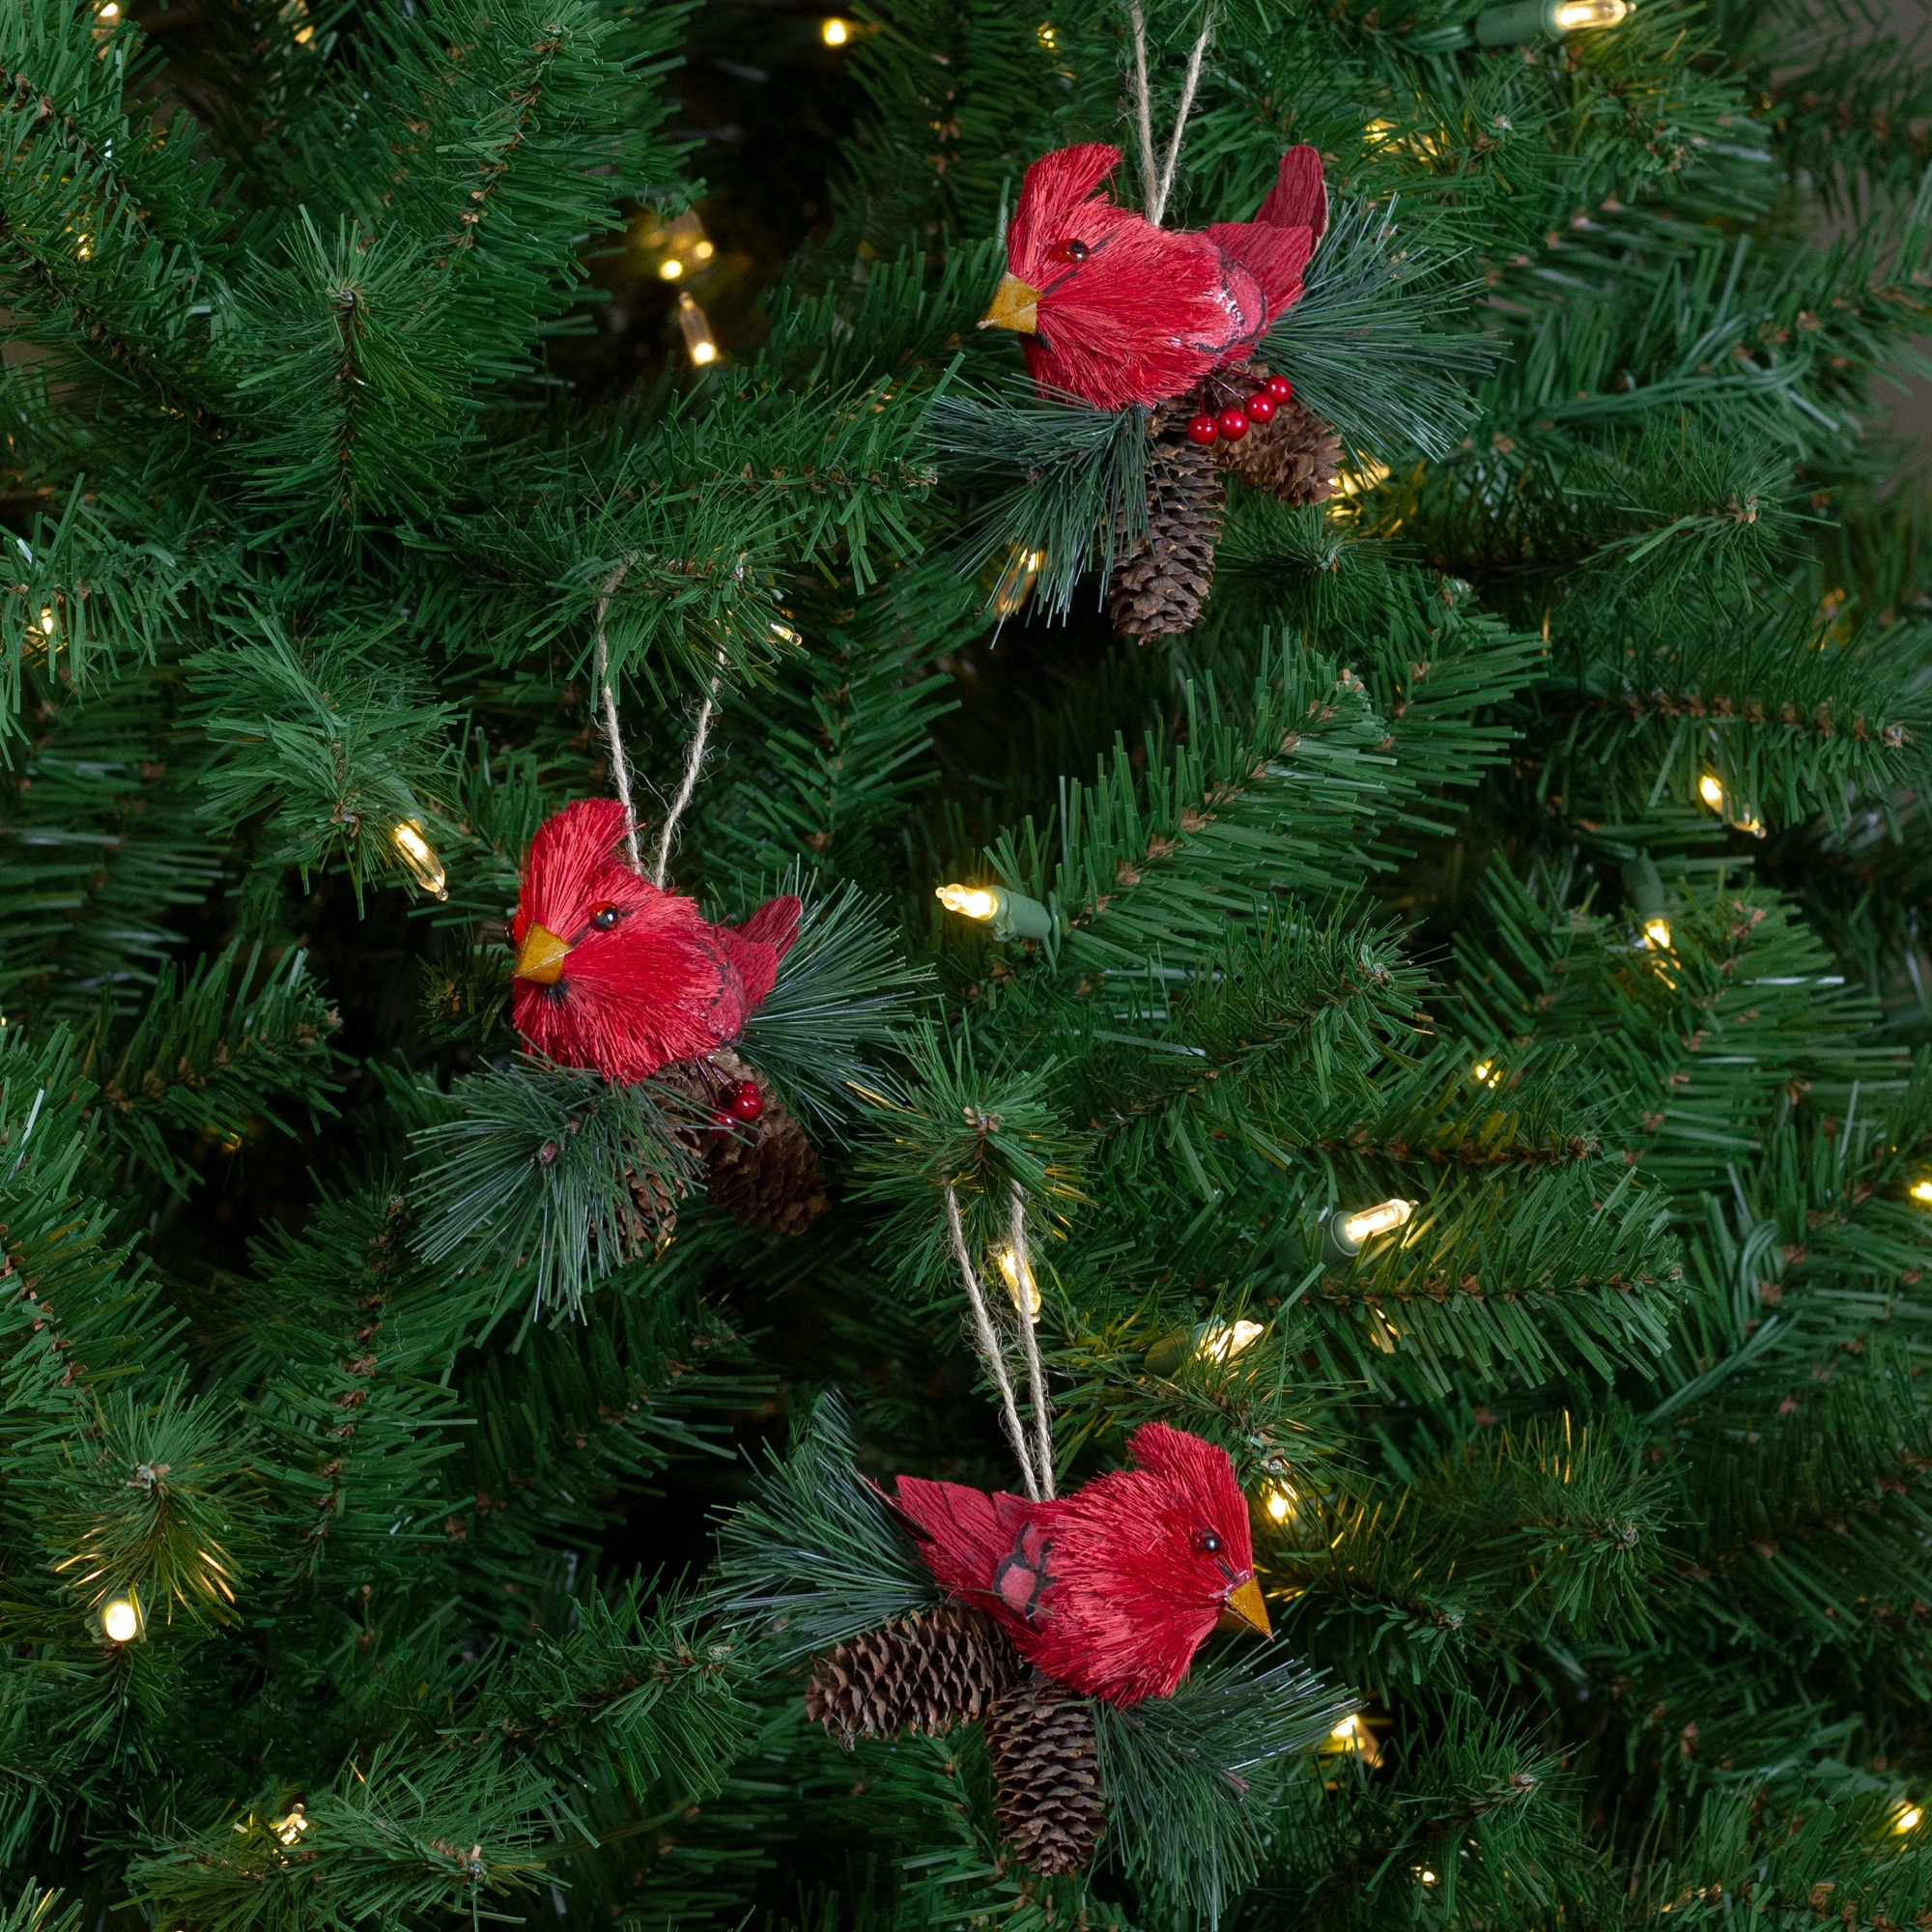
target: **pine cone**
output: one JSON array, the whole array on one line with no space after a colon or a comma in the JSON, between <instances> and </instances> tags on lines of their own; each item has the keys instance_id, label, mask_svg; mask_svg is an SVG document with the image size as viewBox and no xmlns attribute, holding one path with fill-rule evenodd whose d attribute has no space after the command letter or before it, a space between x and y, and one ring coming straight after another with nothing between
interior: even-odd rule
<instances>
[{"instance_id":1,"label":"pine cone","mask_svg":"<svg viewBox=\"0 0 1932 1932\"><path fill-rule=\"evenodd\" d=\"M828 1207L815 1151L796 1119L762 1081L758 1081L764 1111L751 1127L710 1136L706 1151L708 1198L745 1224L801 1235L813 1217ZM727 1081L757 1078L751 1068L727 1049L721 1049L709 1057L709 1065Z\"/></svg>"},{"instance_id":2,"label":"pine cone","mask_svg":"<svg viewBox=\"0 0 1932 1932\"><path fill-rule=\"evenodd\" d=\"M967 1605L944 1604L887 1629L868 1633L840 1645L816 1663L806 1695L806 1715L849 1748L857 1736L886 1736L907 1729L940 1735L955 1722L979 1719L1019 1678L1022 1666L1013 1646L983 1612Z\"/></svg>"},{"instance_id":3,"label":"pine cone","mask_svg":"<svg viewBox=\"0 0 1932 1932\"><path fill-rule=\"evenodd\" d=\"M661 1249L674 1236L677 1219L677 1202L685 1189L644 1169L627 1165L623 1174L634 1207L625 1216L624 1235L630 1252L640 1255L648 1249Z\"/></svg>"},{"instance_id":4,"label":"pine cone","mask_svg":"<svg viewBox=\"0 0 1932 1932\"><path fill-rule=\"evenodd\" d=\"M1287 503L1300 505L1322 503L1334 495L1341 457L1340 437L1320 417L1293 399L1278 405L1271 422L1252 425L1248 435L1236 443L1218 442L1213 446L1221 466L1236 474L1245 486L1270 495Z\"/></svg>"},{"instance_id":5,"label":"pine cone","mask_svg":"<svg viewBox=\"0 0 1932 1932\"><path fill-rule=\"evenodd\" d=\"M999 1790L997 1813L1003 1833L1024 1862L1045 1875L1063 1875L1085 1867L1104 1828L1107 1807L1100 1786L1095 1725L1087 1701L1052 1680L1035 1675L1002 1698L985 1719L984 1734Z\"/></svg>"},{"instance_id":6,"label":"pine cone","mask_svg":"<svg viewBox=\"0 0 1932 1932\"><path fill-rule=\"evenodd\" d=\"M1211 583L1225 499L1211 448L1190 443L1185 435L1186 411L1171 403L1156 410L1150 420L1151 439L1147 479L1149 527L1146 539L1115 565L1108 592L1108 615L1119 633L1143 639L1184 632L1196 623Z\"/></svg>"},{"instance_id":7,"label":"pine cone","mask_svg":"<svg viewBox=\"0 0 1932 1932\"><path fill-rule=\"evenodd\" d=\"M1334 496L1341 456L1340 437L1319 416L1293 398L1278 405L1268 423L1252 422L1247 435L1234 443L1222 439L1211 446L1216 466L1236 475L1243 485L1293 505L1318 504ZM1270 374L1264 366L1253 361L1210 377L1204 388L1204 406L1215 413L1229 407L1240 407Z\"/></svg>"}]
</instances>

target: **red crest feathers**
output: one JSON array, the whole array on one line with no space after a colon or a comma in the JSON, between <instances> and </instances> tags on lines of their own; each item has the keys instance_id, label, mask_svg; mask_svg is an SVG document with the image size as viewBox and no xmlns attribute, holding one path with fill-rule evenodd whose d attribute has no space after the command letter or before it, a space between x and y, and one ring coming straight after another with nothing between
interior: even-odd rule
<instances>
[{"instance_id":1,"label":"red crest feathers","mask_svg":"<svg viewBox=\"0 0 1932 1932\"><path fill-rule=\"evenodd\" d=\"M793 896L769 901L739 930L708 923L692 899L662 890L634 871L619 854L628 825L623 807L613 800L584 800L567 807L540 827L527 855L511 938L518 953L513 1007L514 1021L530 1045L563 1065L588 1066L618 1083L642 1079L671 1062L699 1057L733 1039L774 985L779 964L796 937L801 903Z\"/></svg>"}]
</instances>

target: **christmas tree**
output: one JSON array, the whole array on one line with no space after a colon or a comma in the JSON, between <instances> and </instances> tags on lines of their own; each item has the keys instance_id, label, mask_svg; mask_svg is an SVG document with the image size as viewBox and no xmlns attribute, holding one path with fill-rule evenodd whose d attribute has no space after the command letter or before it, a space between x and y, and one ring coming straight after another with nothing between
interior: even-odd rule
<instances>
[{"instance_id":1,"label":"christmas tree","mask_svg":"<svg viewBox=\"0 0 1932 1932\"><path fill-rule=\"evenodd\" d=\"M13 0L0 14L0 314L7 345L0 636L0 1720L7 1932L529 1924L794 1928L1932 1925L1932 1124L1926 501L1880 411L1932 306L1932 69L1852 9L1581 0L1264 8L1231 0L868 0L830 18L712 0Z\"/></svg>"}]
</instances>

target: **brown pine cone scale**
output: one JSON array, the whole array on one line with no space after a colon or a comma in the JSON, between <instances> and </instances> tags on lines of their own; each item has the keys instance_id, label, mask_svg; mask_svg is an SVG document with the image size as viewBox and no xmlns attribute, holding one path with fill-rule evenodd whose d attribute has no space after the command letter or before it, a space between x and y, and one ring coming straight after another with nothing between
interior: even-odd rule
<instances>
[{"instance_id":1,"label":"brown pine cone scale","mask_svg":"<svg viewBox=\"0 0 1932 1932\"><path fill-rule=\"evenodd\" d=\"M795 1236L804 1233L811 1220L829 1206L814 1150L797 1120L768 1094L765 1114L750 1133L717 1134L708 1153L708 1196L741 1222Z\"/></svg>"},{"instance_id":2,"label":"brown pine cone scale","mask_svg":"<svg viewBox=\"0 0 1932 1932\"><path fill-rule=\"evenodd\" d=\"M815 1151L800 1123L764 1081L727 1046L666 1074L704 1108L716 1108L729 1088L748 1079L757 1086L763 1108L756 1122L712 1131L695 1130L689 1139L704 1163L708 1198L746 1224L797 1236L828 1206Z\"/></svg>"},{"instance_id":3,"label":"brown pine cone scale","mask_svg":"<svg viewBox=\"0 0 1932 1932\"><path fill-rule=\"evenodd\" d=\"M1023 1863L1049 1877L1076 1872L1087 1864L1106 1824L1106 1802L1100 1784L1096 1732L1091 1706L1062 1684L1035 1675L1005 1695L986 1718L984 1735L998 1787L997 1813L1002 1832Z\"/></svg>"},{"instance_id":4,"label":"brown pine cone scale","mask_svg":"<svg viewBox=\"0 0 1932 1932\"><path fill-rule=\"evenodd\" d=\"M806 1693L806 1715L849 1748L858 1736L888 1736L909 1730L940 1735L958 1722L980 1719L1020 1677L1023 1665L1009 1641L983 1612L967 1605L943 1604L895 1625L850 1639L817 1662Z\"/></svg>"},{"instance_id":5,"label":"brown pine cone scale","mask_svg":"<svg viewBox=\"0 0 1932 1932\"><path fill-rule=\"evenodd\" d=\"M1120 634L1143 639L1181 633L1194 627L1210 587L1226 496L1216 471L1213 451L1186 440L1186 410L1169 403L1151 412L1147 478L1148 531L1139 544L1115 564L1106 602L1111 622Z\"/></svg>"},{"instance_id":6,"label":"brown pine cone scale","mask_svg":"<svg viewBox=\"0 0 1932 1932\"><path fill-rule=\"evenodd\" d=\"M1254 425L1247 436L1236 443L1219 442L1213 446L1220 464L1246 486L1293 505L1319 504L1335 496L1341 458L1341 439L1325 422L1293 399L1279 405L1270 423Z\"/></svg>"},{"instance_id":7,"label":"brown pine cone scale","mask_svg":"<svg viewBox=\"0 0 1932 1932\"><path fill-rule=\"evenodd\" d=\"M1341 458L1341 439L1328 424L1294 398L1277 404L1270 422L1253 422L1246 436L1232 443L1224 439L1211 445L1218 468L1236 476L1244 486L1294 505L1317 504L1335 496ZM1210 379L1208 386L1212 410L1241 406L1269 374L1264 366L1252 362Z\"/></svg>"}]
</instances>

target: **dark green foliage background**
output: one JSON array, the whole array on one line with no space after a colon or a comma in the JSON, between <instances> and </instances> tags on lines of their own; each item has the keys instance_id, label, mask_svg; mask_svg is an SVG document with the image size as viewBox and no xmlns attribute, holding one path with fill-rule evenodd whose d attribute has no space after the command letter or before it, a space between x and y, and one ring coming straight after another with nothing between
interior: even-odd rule
<instances>
[{"instance_id":1,"label":"dark green foliage background","mask_svg":"<svg viewBox=\"0 0 1932 1932\"><path fill-rule=\"evenodd\" d=\"M1122 143L1125 14L1097 0L867 0L840 49L790 7L586 0L141 0L121 10L14 0L0 15L0 1833L5 1932L533 1922L705 1927L1699 1926L1932 1923L1929 1505L1932 1121L1926 495L1872 402L1932 307L1932 77L1853 10L1646 1L1614 32L1476 54L1473 0L1222 7L1170 219L1245 214L1293 139L1323 151L1338 235L1268 352L1347 436L1350 491L1322 510L1233 493L1212 602L1195 632L1144 650L1111 637L1085 540L1138 456L1138 423L1088 438L1018 388L1013 344L975 330L1025 164L1069 139ZM1039 1884L1002 1852L977 1736L837 1749L801 1720L803 1658L924 1594L902 1539L852 1468L1010 1483L944 1238L948 1181L988 1264L1019 1190L1034 1249L1066 1486L1117 1463L1127 1429L1157 1414L1220 1441L1254 1497L1274 1647L1217 1642L1173 1702L1102 1718L1111 1831L1089 1878ZM790 882L815 922L745 1049L812 1125L835 1206L797 1240L747 1232L688 1195L669 1240L626 1233L625 1149L688 1180L673 1091L624 1092L517 1058L501 928L534 826L611 780L589 697L601 621L644 798L666 797L713 675L724 698L675 878L722 917ZM709 378L688 368L654 233L694 206L716 250L689 278L726 352ZM1002 945L937 911L941 878L994 879L1056 907L1054 942ZM1327 1211L1402 1195L1415 1217L1351 1264L1314 1261ZM1150 11L1157 122L1171 112L1199 16L1167 0ZM1053 552L1034 600L995 627L984 595L1012 540ZM411 888L389 834L410 818L442 856L446 902ZM1262 1331L1238 1355L1152 1348L1241 1320ZM104 1644L99 1609L137 1586L141 1640ZM1654 876L1671 945L1640 943Z\"/></svg>"}]
</instances>

